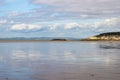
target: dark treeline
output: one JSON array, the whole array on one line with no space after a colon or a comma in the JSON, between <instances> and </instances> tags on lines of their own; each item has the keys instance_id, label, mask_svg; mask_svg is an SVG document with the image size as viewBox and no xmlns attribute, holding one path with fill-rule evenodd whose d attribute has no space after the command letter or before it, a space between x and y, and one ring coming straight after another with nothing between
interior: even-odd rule
<instances>
[{"instance_id":1,"label":"dark treeline","mask_svg":"<svg viewBox=\"0 0 120 80\"><path fill-rule=\"evenodd\" d=\"M107 33L103 33L96 36L96 37L109 36L120 36L120 32L109 32Z\"/></svg>"}]
</instances>

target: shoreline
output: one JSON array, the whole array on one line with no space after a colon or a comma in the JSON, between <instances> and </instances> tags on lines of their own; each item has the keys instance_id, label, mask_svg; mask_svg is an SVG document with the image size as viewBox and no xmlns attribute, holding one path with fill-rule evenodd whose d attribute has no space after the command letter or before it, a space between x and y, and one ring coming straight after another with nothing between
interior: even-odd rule
<instances>
[{"instance_id":1,"label":"shoreline","mask_svg":"<svg viewBox=\"0 0 120 80\"><path fill-rule=\"evenodd\" d=\"M5 42L120 42L120 40L72 40L62 41L58 41L46 40L0 40L0 43Z\"/></svg>"}]
</instances>

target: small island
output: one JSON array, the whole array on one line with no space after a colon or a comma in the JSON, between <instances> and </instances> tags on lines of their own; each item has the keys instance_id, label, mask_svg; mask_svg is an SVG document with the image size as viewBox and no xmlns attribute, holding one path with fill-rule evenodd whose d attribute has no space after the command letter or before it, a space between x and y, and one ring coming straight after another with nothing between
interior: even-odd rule
<instances>
[{"instance_id":1,"label":"small island","mask_svg":"<svg viewBox=\"0 0 120 80\"><path fill-rule=\"evenodd\" d=\"M84 41L120 41L120 32L107 32L109 33L104 33L94 36L84 39L81 40Z\"/></svg>"},{"instance_id":2,"label":"small island","mask_svg":"<svg viewBox=\"0 0 120 80\"><path fill-rule=\"evenodd\" d=\"M53 39L50 41L68 41L65 39Z\"/></svg>"}]
</instances>

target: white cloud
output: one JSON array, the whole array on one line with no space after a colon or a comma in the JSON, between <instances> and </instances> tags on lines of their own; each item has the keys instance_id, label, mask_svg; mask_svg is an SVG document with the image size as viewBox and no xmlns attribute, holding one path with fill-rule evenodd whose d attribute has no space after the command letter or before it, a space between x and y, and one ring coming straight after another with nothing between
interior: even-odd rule
<instances>
[{"instance_id":1,"label":"white cloud","mask_svg":"<svg viewBox=\"0 0 120 80\"><path fill-rule=\"evenodd\" d=\"M77 23L68 23L63 27L66 29L70 29L74 28L79 27L79 24Z\"/></svg>"},{"instance_id":2,"label":"white cloud","mask_svg":"<svg viewBox=\"0 0 120 80\"><path fill-rule=\"evenodd\" d=\"M96 21L94 20L90 22L89 21L79 22L68 22L62 23L62 24L58 22L59 23L53 23L45 24L47 23L41 24L19 24L13 25L10 29L15 31L24 32L22 31L29 32L27 31L31 32L34 31L39 32L43 31L41 32L46 32L52 34L54 34L54 32L59 33L59 32L62 33L66 33L66 31L70 32L71 34L76 32L100 32L115 31L119 31L120 29L119 24L120 26L120 18L112 17L114 18L108 18L100 20L96 20Z\"/></svg>"},{"instance_id":3,"label":"white cloud","mask_svg":"<svg viewBox=\"0 0 120 80\"><path fill-rule=\"evenodd\" d=\"M49 29L54 31L55 30L59 27L59 24L55 24L57 23L50 25L49 24Z\"/></svg>"},{"instance_id":4,"label":"white cloud","mask_svg":"<svg viewBox=\"0 0 120 80\"><path fill-rule=\"evenodd\" d=\"M109 18L104 20L100 22L96 22L92 25L96 28L101 27L113 27L114 30L114 27L119 26L118 24L120 24L120 18L118 17L119 18L114 17L116 18L112 17L114 18Z\"/></svg>"},{"instance_id":5,"label":"white cloud","mask_svg":"<svg viewBox=\"0 0 120 80\"><path fill-rule=\"evenodd\" d=\"M111 19L106 19L105 22L107 25L115 25L119 23L120 23L120 18L109 18Z\"/></svg>"},{"instance_id":6,"label":"white cloud","mask_svg":"<svg viewBox=\"0 0 120 80\"><path fill-rule=\"evenodd\" d=\"M0 21L0 25L5 24L13 24L15 22L12 20L1 19Z\"/></svg>"},{"instance_id":7,"label":"white cloud","mask_svg":"<svg viewBox=\"0 0 120 80\"><path fill-rule=\"evenodd\" d=\"M95 21L89 23L89 22L86 21L81 23L77 22L79 23L76 22L72 23L67 23L64 25L64 29L67 30L74 30L83 31L81 30L86 31L94 32L92 31L97 32L102 32L115 31L120 31L120 26L119 28L120 22L120 18L118 17L119 18L114 17L113 18L109 18L98 21L96 20L97 21L93 20Z\"/></svg>"},{"instance_id":8,"label":"white cloud","mask_svg":"<svg viewBox=\"0 0 120 80\"><path fill-rule=\"evenodd\" d=\"M92 24L93 30L96 32L100 32L101 33L106 32L119 31L120 31L120 25L119 27L120 23L120 18L118 17L119 18L114 17L113 18L109 18L105 19L104 20L99 22L97 21Z\"/></svg>"},{"instance_id":9,"label":"white cloud","mask_svg":"<svg viewBox=\"0 0 120 80\"><path fill-rule=\"evenodd\" d=\"M38 25L26 24L15 24L17 25L13 25L11 28L11 30L36 30L41 28L42 27Z\"/></svg>"}]
</instances>

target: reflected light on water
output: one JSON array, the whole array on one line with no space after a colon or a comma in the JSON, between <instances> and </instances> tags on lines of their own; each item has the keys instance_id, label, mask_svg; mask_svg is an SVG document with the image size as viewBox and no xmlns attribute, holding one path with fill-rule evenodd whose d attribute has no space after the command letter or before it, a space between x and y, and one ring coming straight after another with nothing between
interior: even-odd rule
<instances>
[{"instance_id":1,"label":"reflected light on water","mask_svg":"<svg viewBox=\"0 0 120 80\"><path fill-rule=\"evenodd\" d=\"M95 62L99 62L109 64L112 62L113 62L111 58L108 56L101 55L98 53L92 54L94 55L82 54L77 54L71 51L67 51L67 50L62 52L62 53L55 54L57 53L46 54L45 52L35 51L30 51L18 50L14 50L11 52L11 56L8 56L12 58L10 59L18 60L22 60L26 61L28 58L30 61L34 60L38 61L36 60L55 60L59 61L60 60L69 62L77 60L75 61L82 61ZM3 58L3 56L0 56L0 60L4 59ZM116 57L115 55L114 58Z\"/></svg>"},{"instance_id":2,"label":"reflected light on water","mask_svg":"<svg viewBox=\"0 0 120 80\"><path fill-rule=\"evenodd\" d=\"M26 52L25 52L21 50L15 50L17 51L13 51L11 57L13 58L11 59L16 59L20 60L28 58L27 57L27 56Z\"/></svg>"},{"instance_id":3,"label":"reflected light on water","mask_svg":"<svg viewBox=\"0 0 120 80\"><path fill-rule=\"evenodd\" d=\"M26 50L26 52L21 50L15 50L17 51L13 51L11 57L12 59L21 60L27 60L25 59L34 60L38 60L43 57L45 56L40 53L41 52L35 51L31 51L27 52Z\"/></svg>"},{"instance_id":4,"label":"reflected light on water","mask_svg":"<svg viewBox=\"0 0 120 80\"><path fill-rule=\"evenodd\" d=\"M64 52L64 55L63 55L65 59L72 60L70 59L74 60L73 59L75 60L76 58L75 54L71 52L66 52L68 51Z\"/></svg>"},{"instance_id":5,"label":"reflected light on water","mask_svg":"<svg viewBox=\"0 0 120 80\"><path fill-rule=\"evenodd\" d=\"M113 62L113 61L110 57L106 57L105 60L106 64L114 63Z\"/></svg>"},{"instance_id":6,"label":"reflected light on water","mask_svg":"<svg viewBox=\"0 0 120 80\"><path fill-rule=\"evenodd\" d=\"M35 51L37 52L33 51L35 52L31 51L28 53L28 58L31 60L38 60L43 57L45 56L43 55L39 52Z\"/></svg>"},{"instance_id":7,"label":"reflected light on water","mask_svg":"<svg viewBox=\"0 0 120 80\"><path fill-rule=\"evenodd\" d=\"M120 73L120 58L119 60L120 53L119 55L120 50L119 49L115 50L111 49L104 49L99 47L99 45L102 43L92 43L88 42L84 43L84 42L67 43L63 42L57 43L52 42L48 43L44 43L40 42L41 43L15 43L9 44L11 43L1 44L0 47L1 52L0 55L0 80L7 80L5 79L12 80L95 80L119 80L120 78L119 74L117 73ZM1 46L3 45L8 45L6 46Z\"/></svg>"}]
</instances>

